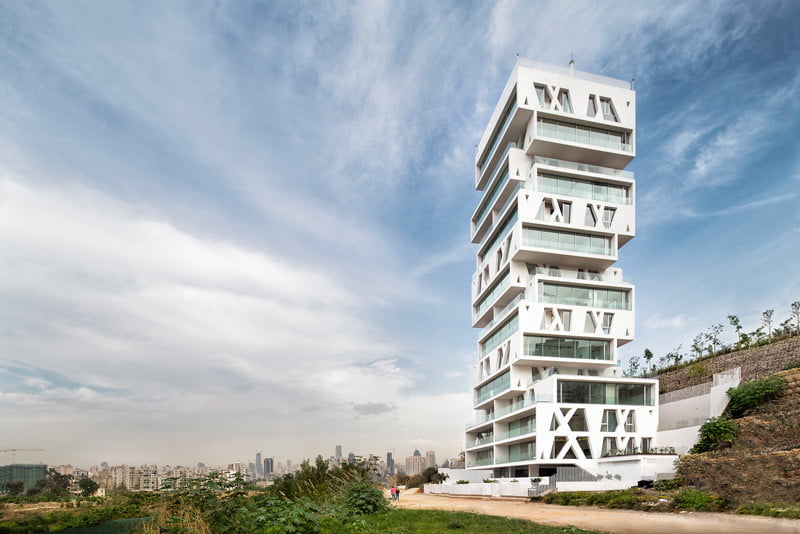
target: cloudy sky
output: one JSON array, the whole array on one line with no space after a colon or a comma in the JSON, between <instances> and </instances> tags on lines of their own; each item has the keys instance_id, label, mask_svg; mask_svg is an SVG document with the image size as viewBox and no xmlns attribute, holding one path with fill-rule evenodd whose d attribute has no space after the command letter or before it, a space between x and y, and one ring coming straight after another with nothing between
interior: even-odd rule
<instances>
[{"instance_id":1,"label":"cloudy sky","mask_svg":"<svg viewBox=\"0 0 800 534\"><path fill-rule=\"evenodd\" d=\"M0 5L0 448L45 448L45 454L18 454L16 459L60 463L223 463L252 457L257 448L278 461L332 453L335 444L359 454L435 449L440 457L456 455L463 442L463 425L470 417L470 386L476 334L470 327L469 285L475 262L468 221L479 195L472 189L474 149L517 56L565 66L572 52L579 69L636 82L639 115L637 152L638 236L621 250L621 266L637 285L637 340L621 349L625 358L650 348L659 356L734 312L752 330L767 307L782 321L800 295L800 43L798 2L501 2L80 2L11 1Z\"/></svg>"}]
</instances>

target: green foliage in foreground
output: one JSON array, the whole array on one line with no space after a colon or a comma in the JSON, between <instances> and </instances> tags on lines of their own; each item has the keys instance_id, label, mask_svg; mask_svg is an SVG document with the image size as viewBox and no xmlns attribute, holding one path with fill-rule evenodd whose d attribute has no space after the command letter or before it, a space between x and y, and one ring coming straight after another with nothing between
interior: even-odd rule
<instances>
[{"instance_id":1,"label":"green foliage in foreground","mask_svg":"<svg viewBox=\"0 0 800 534\"><path fill-rule=\"evenodd\" d=\"M322 520L320 534L351 534L358 533L381 534L439 534L451 532L462 534L540 534L593 533L597 532L583 530L572 527L553 527L536 524L526 520L500 517L461 512L452 512L433 510L392 509L388 513L363 516L353 521Z\"/></svg>"},{"instance_id":2,"label":"green foliage in foreground","mask_svg":"<svg viewBox=\"0 0 800 534\"><path fill-rule=\"evenodd\" d=\"M747 382L737 387L728 390L729 403L726 411L734 418L742 417L746 412L774 398L783 391L786 385L785 379L778 377L768 377Z\"/></svg>"},{"instance_id":3,"label":"green foliage in foreground","mask_svg":"<svg viewBox=\"0 0 800 534\"><path fill-rule=\"evenodd\" d=\"M796 505L790 505L769 503L747 504L739 506L736 510L736 514L755 515L792 519L800 519L800 508Z\"/></svg>"},{"instance_id":4,"label":"green foliage in foreground","mask_svg":"<svg viewBox=\"0 0 800 534\"><path fill-rule=\"evenodd\" d=\"M720 511L725 508L725 504L723 500L705 493L699 490L693 489L687 489L679 492L673 496L672 503L675 508L682 510L705 511Z\"/></svg>"},{"instance_id":5,"label":"green foliage in foreground","mask_svg":"<svg viewBox=\"0 0 800 534\"><path fill-rule=\"evenodd\" d=\"M658 497L646 494L637 488L630 489L598 492L558 492L545 496L541 501L547 504L554 504L570 506L600 506L608 508L629 509L651 509L658 501Z\"/></svg>"},{"instance_id":6,"label":"green foliage in foreground","mask_svg":"<svg viewBox=\"0 0 800 534\"><path fill-rule=\"evenodd\" d=\"M690 449L689 454L695 454L716 450L724 444L732 442L736 435L738 430L735 422L727 418L724 417L720 418L709 418L700 428L698 442Z\"/></svg>"},{"instance_id":7,"label":"green foliage in foreground","mask_svg":"<svg viewBox=\"0 0 800 534\"><path fill-rule=\"evenodd\" d=\"M113 505L79 512L61 511L54 511L46 513L39 513L27 514L22 518L11 520L0 520L0 534L29 534L74 528L94 526L112 519L123 519L139 517L143 515L142 510L137 505L117 506Z\"/></svg>"}]
</instances>

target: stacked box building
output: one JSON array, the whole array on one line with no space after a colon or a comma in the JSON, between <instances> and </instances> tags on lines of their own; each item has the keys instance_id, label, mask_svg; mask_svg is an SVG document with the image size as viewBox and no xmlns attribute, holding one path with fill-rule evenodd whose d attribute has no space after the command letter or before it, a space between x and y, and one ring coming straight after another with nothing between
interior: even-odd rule
<instances>
[{"instance_id":1,"label":"stacked box building","mask_svg":"<svg viewBox=\"0 0 800 534\"><path fill-rule=\"evenodd\" d=\"M571 476L576 480L589 480L620 468L613 462L624 462L647 477L647 457L656 434L658 386L656 379L624 378L618 364L618 348L634 339L634 288L617 265L619 250L635 236L635 182L633 173L624 170L636 154L636 99L630 83L574 70L574 65L562 68L518 60L478 145L475 163L475 188L483 193L471 218L471 241L477 245L476 270L472 282L472 325L479 329L474 377L474 419L466 428L466 467L493 470L495 477Z\"/></svg>"}]
</instances>

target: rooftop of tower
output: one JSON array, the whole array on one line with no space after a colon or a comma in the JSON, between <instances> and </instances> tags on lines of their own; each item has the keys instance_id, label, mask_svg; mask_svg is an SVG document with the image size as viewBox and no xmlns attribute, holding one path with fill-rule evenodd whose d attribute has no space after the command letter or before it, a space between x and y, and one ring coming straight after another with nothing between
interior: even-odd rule
<instances>
[{"instance_id":1,"label":"rooftop of tower","mask_svg":"<svg viewBox=\"0 0 800 534\"><path fill-rule=\"evenodd\" d=\"M601 83L618 87L625 89L631 89L631 83L627 81L577 70L572 70L568 67L561 67L527 59L522 58L518 58L515 67L520 66L528 67L564 75L570 75L576 78L594 82Z\"/></svg>"}]
</instances>

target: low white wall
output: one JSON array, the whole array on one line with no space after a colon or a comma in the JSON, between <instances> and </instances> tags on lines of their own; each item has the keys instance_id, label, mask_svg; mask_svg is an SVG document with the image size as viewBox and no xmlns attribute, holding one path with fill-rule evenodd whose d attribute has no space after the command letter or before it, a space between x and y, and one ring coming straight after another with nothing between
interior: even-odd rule
<instances>
[{"instance_id":1,"label":"low white wall","mask_svg":"<svg viewBox=\"0 0 800 534\"><path fill-rule=\"evenodd\" d=\"M439 468L438 472L449 476L445 484L454 484L461 479L471 483L481 483L486 479L492 479L493 472L490 470L475 470L459 469Z\"/></svg>"}]
</instances>

